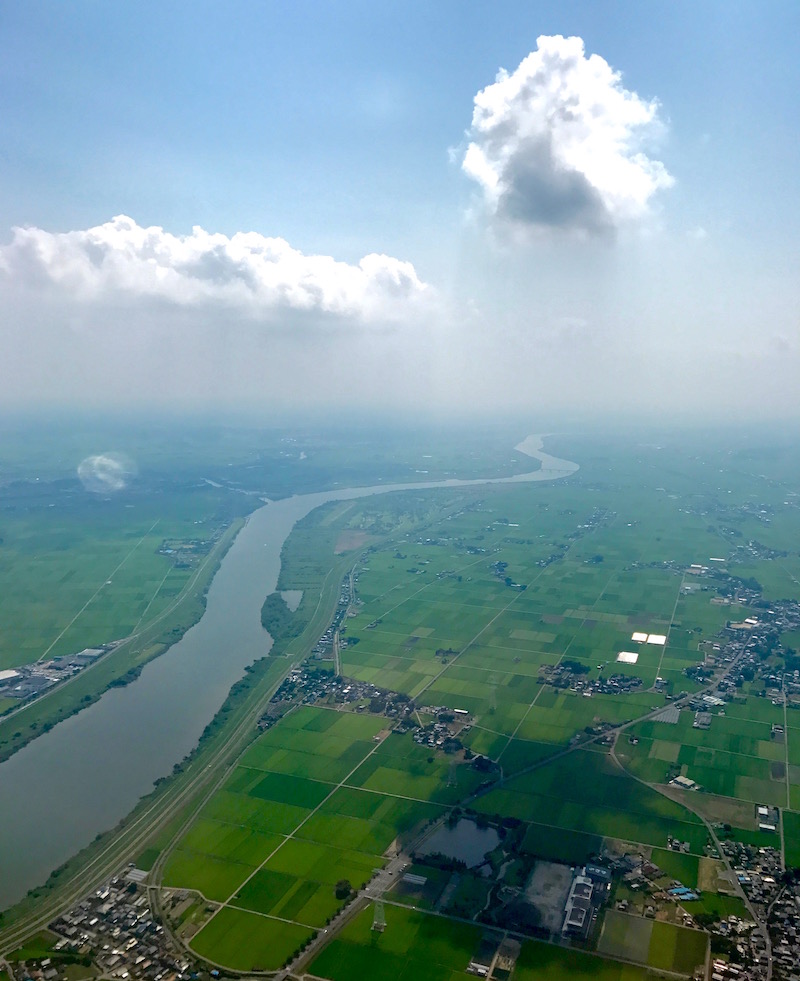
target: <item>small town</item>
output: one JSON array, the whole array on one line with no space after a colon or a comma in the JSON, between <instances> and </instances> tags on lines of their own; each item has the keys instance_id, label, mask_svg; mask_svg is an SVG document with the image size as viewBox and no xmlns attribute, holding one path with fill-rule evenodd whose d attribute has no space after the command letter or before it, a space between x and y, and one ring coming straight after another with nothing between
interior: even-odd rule
<instances>
[{"instance_id":1,"label":"small town","mask_svg":"<svg viewBox=\"0 0 800 981\"><path fill-rule=\"evenodd\" d=\"M199 977L197 965L174 951L162 926L153 917L145 888L141 884L147 873L129 867L51 923L48 928L57 936L51 957L29 958L8 964L13 981L62 981L70 964L82 965L85 970L84 977L100 977L122 981L185 981Z\"/></svg>"}]
</instances>

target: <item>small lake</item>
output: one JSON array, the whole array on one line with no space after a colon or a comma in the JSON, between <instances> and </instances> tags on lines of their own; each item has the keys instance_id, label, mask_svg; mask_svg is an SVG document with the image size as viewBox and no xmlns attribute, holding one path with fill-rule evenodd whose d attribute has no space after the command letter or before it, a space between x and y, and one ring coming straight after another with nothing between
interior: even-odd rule
<instances>
[{"instance_id":1,"label":"small lake","mask_svg":"<svg viewBox=\"0 0 800 981\"><path fill-rule=\"evenodd\" d=\"M453 827L441 827L425 840L418 851L421 855L442 854L449 858L462 861L470 868L474 868L484 863L486 854L495 849L501 840L495 828L481 828L472 820L463 818Z\"/></svg>"}]
</instances>

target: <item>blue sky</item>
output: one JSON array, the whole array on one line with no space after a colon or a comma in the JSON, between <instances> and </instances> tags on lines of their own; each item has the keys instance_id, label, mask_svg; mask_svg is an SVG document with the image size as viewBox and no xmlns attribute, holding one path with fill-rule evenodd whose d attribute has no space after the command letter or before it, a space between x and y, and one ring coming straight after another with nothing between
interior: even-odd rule
<instances>
[{"instance_id":1,"label":"blue sky","mask_svg":"<svg viewBox=\"0 0 800 981\"><path fill-rule=\"evenodd\" d=\"M42 3L0 6L0 242L6 249L0 280L13 320L4 331L14 371L4 382L8 399L80 400L89 386L97 399L119 397L105 380L120 373L147 399L164 388L151 359L175 358L175 399L191 402L201 357L216 362L213 398L259 402L254 358L278 402L292 399L288 376L323 379L307 352L329 353L331 343L370 378L360 396L401 406L411 389L434 387L444 407L457 408L466 390L480 403L536 408L537 399L619 408L620 382L668 361L682 376L662 392L665 406L677 407L701 383L719 404L746 379L754 361L771 351L758 373L786 372L798 366L799 82L800 7L795 3L577 3L489 2ZM475 95L493 83L500 67L514 73L542 36L582 37L586 56L598 55L621 76L618 86L655 110L642 151L670 177L639 200L612 206L604 195L597 216L557 219L586 183L581 168L570 191L541 172L543 144L526 139L495 170L517 195L492 202L490 188L462 168L467 145L482 139L471 126ZM331 256L343 276L372 252L392 259L351 286L346 300L247 311L240 333L241 306L199 287L189 296L137 295L140 271L90 284L54 270L42 251L67 240L36 239L37 261L13 245L18 225L50 234L86 232L121 214L180 238L197 227L232 238L238 231L287 240L294 269L305 255ZM793 408L774 388L750 382L753 405L781 414ZM410 346L425 353L426 378L401 353ZM194 328L202 355L177 355ZM568 361L571 381L555 387L553 372ZM226 351L224 370L215 350L240 347L245 364ZM621 407L640 408L649 399L631 392ZM115 231L109 250L124 250L129 239ZM537 200L517 206L535 182ZM44 300L36 286L43 278L53 290ZM395 301L398 290L414 303L401 309ZM369 291L368 310L352 296Z\"/></svg>"}]
</instances>

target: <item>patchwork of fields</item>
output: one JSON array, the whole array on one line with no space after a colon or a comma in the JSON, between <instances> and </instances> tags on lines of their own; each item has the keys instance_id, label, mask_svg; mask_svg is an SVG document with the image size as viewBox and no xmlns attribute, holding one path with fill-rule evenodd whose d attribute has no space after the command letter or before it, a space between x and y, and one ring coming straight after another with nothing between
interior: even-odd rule
<instances>
[{"instance_id":1,"label":"patchwork of fields","mask_svg":"<svg viewBox=\"0 0 800 981\"><path fill-rule=\"evenodd\" d=\"M697 644L714 634L724 622L718 612L697 627L682 593L683 572L649 561L649 540L658 540L657 553L671 532L674 549L687 562L698 554L668 521L669 511L649 513L649 530L602 507L578 510L575 491L553 488L486 494L479 502L452 515L423 540L370 552L357 592L363 604L348 625L348 636L358 642L343 651L341 668L346 675L410 694L418 703L466 709L476 721L467 741L473 750L499 759L508 774L567 746L576 733L604 722L618 724L638 717L665 703L663 693L698 688L682 671L702 659ZM556 689L541 684L541 669L566 662L572 666L576 678L590 684L613 676L641 678L640 686L615 696L612 688L584 697L568 688ZM637 664L617 663L618 653L631 647L633 633L642 630L669 634L667 646L640 644ZM662 693L652 690L658 676Z\"/></svg>"},{"instance_id":2,"label":"patchwork of fields","mask_svg":"<svg viewBox=\"0 0 800 981\"><path fill-rule=\"evenodd\" d=\"M98 500L80 491L51 508L52 496L38 506L16 506L9 494L0 518L2 545L0 552L0 670L79 651L125 637L164 612L184 588L194 569L178 566L170 555L158 553L164 541L206 540L218 534L232 518L226 496L210 488L203 490L141 495L122 500Z\"/></svg>"},{"instance_id":3,"label":"patchwork of fields","mask_svg":"<svg viewBox=\"0 0 800 981\"><path fill-rule=\"evenodd\" d=\"M700 931L677 928L665 923L611 910L605 916L602 934L597 949L607 955L646 964L654 968L691 975L697 967L705 964L708 938Z\"/></svg>"},{"instance_id":4,"label":"patchwork of fields","mask_svg":"<svg viewBox=\"0 0 800 981\"><path fill-rule=\"evenodd\" d=\"M746 601L721 601L714 580L693 572L723 555L738 582L752 577L791 596L800 564L791 554L779 566L732 545L728 529L735 522L741 538L775 539L748 502L754 491L745 474L730 478L737 500L720 505L695 466L672 456L669 469L624 459L619 472L596 465L565 484L483 488L453 496L453 507L419 532L380 537L376 501L356 505L351 515L356 602L342 626L341 675L413 698L420 726L448 712L468 721L458 735L467 752L450 753L389 731L393 722L379 716L308 706L291 712L255 742L168 859L162 881L169 887L197 890L208 902L206 920L189 940L193 949L211 961L241 970L277 968L329 921L343 903L336 890L343 880L357 889L426 826L455 805L467 806L477 819L514 829L514 860L506 882L522 882L536 859L579 864L604 849L639 854L702 896L683 905L693 915L744 915L741 899L717 893L722 863L708 856L709 822L727 822L733 835L759 840L754 817L756 803L782 807L786 862L798 861L800 745L793 710L764 697L759 676L739 684L734 698L711 708L711 723L700 728L687 708L667 722L654 717L678 696L707 690L696 673L727 622L752 615ZM311 963L312 974L338 981L360 978L461 978L482 937L480 928L447 915L456 909L489 907L490 889L473 876L448 886L448 874L431 869L429 885L416 894L389 893L384 933L371 931L372 908L359 913ZM647 968L689 973L707 957L706 933L609 909L592 936L604 958L532 942L523 944L514 977L529 981L549 975L643 979ZM703 786L704 793L661 792L679 774ZM782 489L758 487L776 506ZM617 739L603 739L607 727L625 726ZM482 769L469 763L475 754L493 761Z\"/></svg>"},{"instance_id":5,"label":"patchwork of fields","mask_svg":"<svg viewBox=\"0 0 800 981\"><path fill-rule=\"evenodd\" d=\"M270 938L284 924L294 941L287 955L337 911L344 899L336 897L336 884L346 879L356 890L369 880L397 838L442 815L441 803L469 793L479 779L466 769L455 787L447 787L448 765L440 761L428 766L411 737L385 734L385 719L326 709L303 708L293 712L253 744L219 792L210 801L167 862L163 880L165 885L196 890L205 898L225 905L193 940L194 948L217 962L247 970L258 966L257 947L220 939L236 936L238 930ZM278 967L284 958L272 953L267 967Z\"/></svg>"},{"instance_id":6,"label":"patchwork of fields","mask_svg":"<svg viewBox=\"0 0 800 981\"><path fill-rule=\"evenodd\" d=\"M624 747L626 762L632 771L645 779L662 782L671 764L712 793L751 802L788 806L784 766L787 746L771 739L771 724L784 725L784 708L751 696L740 704L728 704L724 716L715 717L710 730L693 728L694 713L684 711L678 724L668 725L654 721L642 722L633 731L639 740L638 744Z\"/></svg>"},{"instance_id":7,"label":"patchwork of fields","mask_svg":"<svg viewBox=\"0 0 800 981\"><path fill-rule=\"evenodd\" d=\"M311 974L337 981L350 981L367 977L381 981L411 981L418 978L427 981L464 981L476 975L465 972L471 958L479 949L482 933L480 927L431 917L419 912L390 907L386 911L387 928L381 935L371 931L372 909L368 909L344 929L311 965ZM617 962L587 953L533 941L523 944L513 977L519 981L544 981L549 978L568 978L573 981L643 981L650 976L646 968ZM654 964L672 963L669 952L656 942ZM674 969L681 970L688 957L681 957Z\"/></svg>"}]
</instances>

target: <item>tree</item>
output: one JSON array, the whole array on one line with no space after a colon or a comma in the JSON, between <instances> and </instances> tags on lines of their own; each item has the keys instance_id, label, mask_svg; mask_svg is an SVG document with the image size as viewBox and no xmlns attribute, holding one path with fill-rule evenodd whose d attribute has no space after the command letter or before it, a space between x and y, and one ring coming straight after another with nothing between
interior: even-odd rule
<instances>
[{"instance_id":1,"label":"tree","mask_svg":"<svg viewBox=\"0 0 800 981\"><path fill-rule=\"evenodd\" d=\"M342 900L348 898L351 894L353 890L350 881L347 879L342 879L337 882L335 888L335 895L337 899Z\"/></svg>"},{"instance_id":2,"label":"tree","mask_svg":"<svg viewBox=\"0 0 800 981\"><path fill-rule=\"evenodd\" d=\"M506 906L502 913L502 926L528 933L534 932L541 925L541 917L537 909L527 902L518 899L513 901Z\"/></svg>"}]
</instances>

